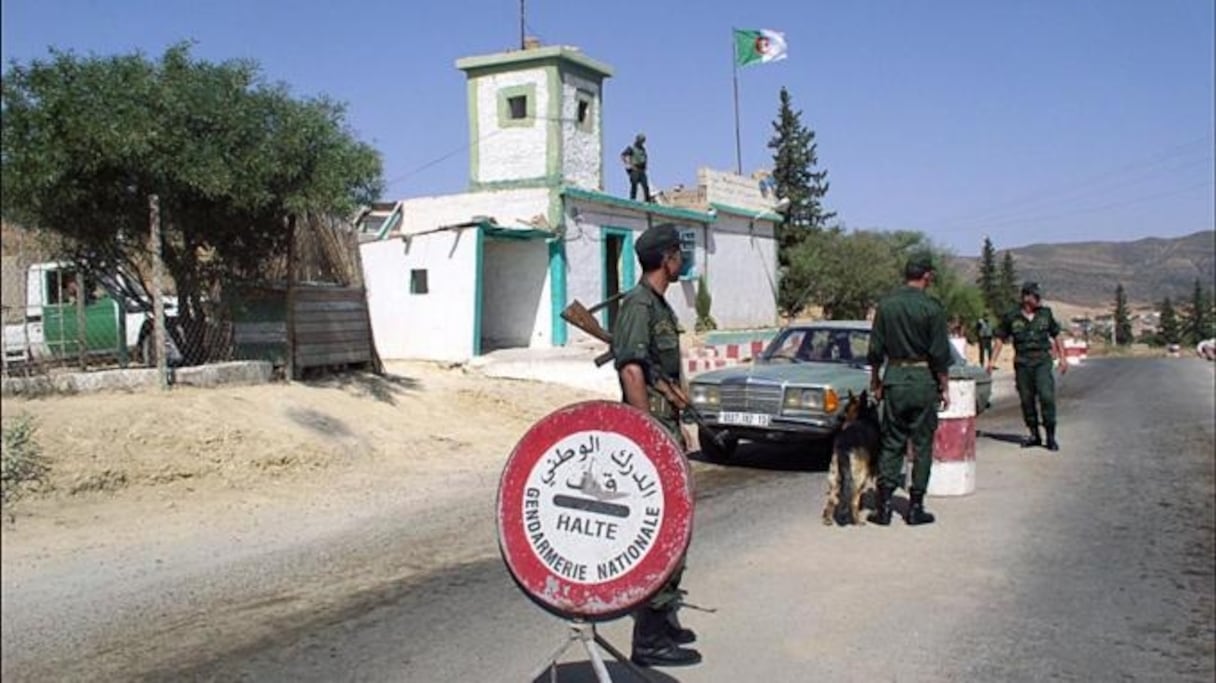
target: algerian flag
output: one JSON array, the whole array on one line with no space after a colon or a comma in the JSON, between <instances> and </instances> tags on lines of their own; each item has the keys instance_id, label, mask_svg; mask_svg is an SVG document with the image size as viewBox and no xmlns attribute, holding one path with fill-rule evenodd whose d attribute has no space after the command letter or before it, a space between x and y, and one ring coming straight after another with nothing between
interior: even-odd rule
<instances>
[{"instance_id":1,"label":"algerian flag","mask_svg":"<svg viewBox=\"0 0 1216 683\"><path fill-rule=\"evenodd\" d=\"M786 45L783 33L765 29L755 30L744 30L734 29L736 62L740 67L758 62L765 63L782 60L786 57Z\"/></svg>"}]
</instances>

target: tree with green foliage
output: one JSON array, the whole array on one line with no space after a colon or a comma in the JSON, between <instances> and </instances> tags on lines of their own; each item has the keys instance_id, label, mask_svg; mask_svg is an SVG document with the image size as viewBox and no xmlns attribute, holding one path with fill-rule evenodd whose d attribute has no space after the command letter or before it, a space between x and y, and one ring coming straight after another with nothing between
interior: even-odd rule
<instances>
[{"instance_id":1,"label":"tree with green foliage","mask_svg":"<svg viewBox=\"0 0 1216 683\"><path fill-rule=\"evenodd\" d=\"M1115 344L1121 346L1130 345L1133 341L1133 332L1127 302L1126 295L1123 285L1119 283L1116 288L1115 297L1114 322L1113 331Z\"/></svg>"},{"instance_id":2,"label":"tree with green foliage","mask_svg":"<svg viewBox=\"0 0 1216 683\"><path fill-rule=\"evenodd\" d=\"M1167 296L1160 305L1160 320L1158 330L1158 336L1163 344L1178 344L1181 340L1181 329L1177 314L1172 304L1171 298Z\"/></svg>"},{"instance_id":3,"label":"tree with green foliage","mask_svg":"<svg viewBox=\"0 0 1216 683\"><path fill-rule=\"evenodd\" d=\"M985 236L983 242L979 270L976 283L979 288L984 304L989 311L999 314L1004 312L1000 304L1000 299L998 291L998 275L995 250L989 237Z\"/></svg>"},{"instance_id":4,"label":"tree with green foliage","mask_svg":"<svg viewBox=\"0 0 1216 683\"><path fill-rule=\"evenodd\" d=\"M789 316L797 315L802 306L797 300L801 283L787 278L792 250L806 239L825 228L836 213L825 211L822 201L828 191L827 170L817 170L818 160L814 131L802 123L802 111L793 109L791 94L783 87L780 92L778 117L772 122L774 134L767 146L774 151L772 176L776 196L788 202L783 221L777 228L778 250L778 261L783 273L781 280L778 304Z\"/></svg>"},{"instance_id":5,"label":"tree with green foliage","mask_svg":"<svg viewBox=\"0 0 1216 683\"><path fill-rule=\"evenodd\" d=\"M1183 328L1182 337L1187 345L1197 345L1200 341L1213 337L1212 303L1209 295L1201 285L1200 280L1195 278L1191 300L1187 307Z\"/></svg>"},{"instance_id":6,"label":"tree with green foliage","mask_svg":"<svg viewBox=\"0 0 1216 683\"><path fill-rule=\"evenodd\" d=\"M695 302L695 306L697 317L695 324L695 331L700 332L717 329L717 325L711 314L712 303L712 299L704 274L698 278Z\"/></svg>"},{"instance_id":7,"label":"tree with green foliage","mask_svg":"<svg viewBox=\"0 0 1216 683\"><path fill-rule=\"evenodd\" d=\"M344 107L324 97L295 99L283 84L267 84L252 61L209 62L193 58L188 43L171 46L158 61L137 54L87 58L53 49L48 59L10 65L3 77L0 159L3 218L56 235L84 269L110 274L118 267L141 277L148 262L149 196L159 197L164 262L178 299L179 320L187 334L201 336L209 314L203 303L214 299L214 288L234 273L254 272L268 257L283 253L295 219L307 216L350 216L357 206L369 203L381 193L381 161L376 150L356 140L344 122Z\"/></svg>"},{"instance_id":8,"label":"tree with green foliage","mask_svg":"<svg viewBox=\"0 0 1216 683\"><path fill-rule=\"evenodd\" d=\"M1020 298L1020 286L1017 280L1017 273L1014 258L1011 251L1005 251L1001 264L998 279L996 303L997 307L993 309L993 313L999 316L1004 314L1019 304Z\"/></svg>"}]
</instances>

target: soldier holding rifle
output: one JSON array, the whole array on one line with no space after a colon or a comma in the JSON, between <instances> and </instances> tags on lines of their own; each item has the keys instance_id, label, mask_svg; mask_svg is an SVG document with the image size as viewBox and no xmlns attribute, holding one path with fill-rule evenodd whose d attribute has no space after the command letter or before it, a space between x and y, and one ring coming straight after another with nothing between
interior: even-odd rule
<instances>
[{"instance_id":1,"label":"soldier holding rifle","mask_svg":"<svg viewBox=\"0 0 1216 683\"><path fill-rule=\"evenodd\" d=\"M643 272L640 282L622 298L611 344L624 402L649 413L663 424L683 448L685 443L679 424L679 411L688 407L687 400L679 390L680 366L679 331L676 316L664 297L669 284L677 281L683 262L678 231L672 224L661 224L645 231L637 240L635 250ZM699 651L680 646L693 642L696 634L681 626L676 616L681 596L679 586L683 571L682 566L649 604L636 611L631 659L640 666L689 665L702 661ZM664 384L671 385L662 393L657 387Z\"/></svg>"}]
</instances>

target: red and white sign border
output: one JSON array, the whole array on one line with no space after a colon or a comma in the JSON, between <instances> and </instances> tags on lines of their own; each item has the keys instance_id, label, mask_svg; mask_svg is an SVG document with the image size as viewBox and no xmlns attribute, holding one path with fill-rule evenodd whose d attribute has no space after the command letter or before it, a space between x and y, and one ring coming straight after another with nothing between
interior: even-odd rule
<instances>
[{"instance_id":1,"label":"red and white sign border","mask_svg":"<svg viewBox=\"0 0 1216 683\"><path fill-rule=\"evenodd\" d=\"M513 579L532 600L551 613L564 618L596 621L611 620L632 611L655 595L681 565L691 539L693 516L693 493L691 469L678 444L654 417L627 404L595 399L566 406L541 419L525 433L506 462L500 482L496 505L500 552ZM663 494L663 520L651 549L632 568L603 583L576 583L554 572L537 557L530 544L524 518L524 502L529 476L540 460L550 454L554 445L566 436L586 431L617 432L636 443L655 467Z\"/></svg>"}]
</instances>

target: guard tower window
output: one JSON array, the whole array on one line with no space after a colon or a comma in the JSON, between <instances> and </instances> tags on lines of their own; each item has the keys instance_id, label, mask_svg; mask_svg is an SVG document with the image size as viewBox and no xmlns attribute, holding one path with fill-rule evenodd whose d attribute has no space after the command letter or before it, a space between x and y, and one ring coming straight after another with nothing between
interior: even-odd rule
<instances>
[{"instance_id":1,"label":"guard tower window","mask_svg":"<svg viewBox=\"0 0 1216 683\"><path fill-rule=\"evenodd\" d=\"M427 269L412 269L410 273L410 294L428 294Z\"/></svg>"},{"instance_id":2,"label":"guard tower window","mask_svg":"<svg viewBox=\"0 0 1216 683\"><path fill-rule=\"evenodd\" d=\"M594 96L589 92L580 89L577 94L576 123L578 129L587 132L592 132L594 127L594 121L593 108Z\"/></svg>"},{"instance_id":3,"label":"guard tower window","mask_svg":"<svg viewBox=\"0 0 1216 683\"><path fill-rule=\"evenodd\" d=\"M527 118L527 97L523 95L510 97L507 99L509 110L509 115L512 120L522 120Z\"/></svg>"}]
</instances>

